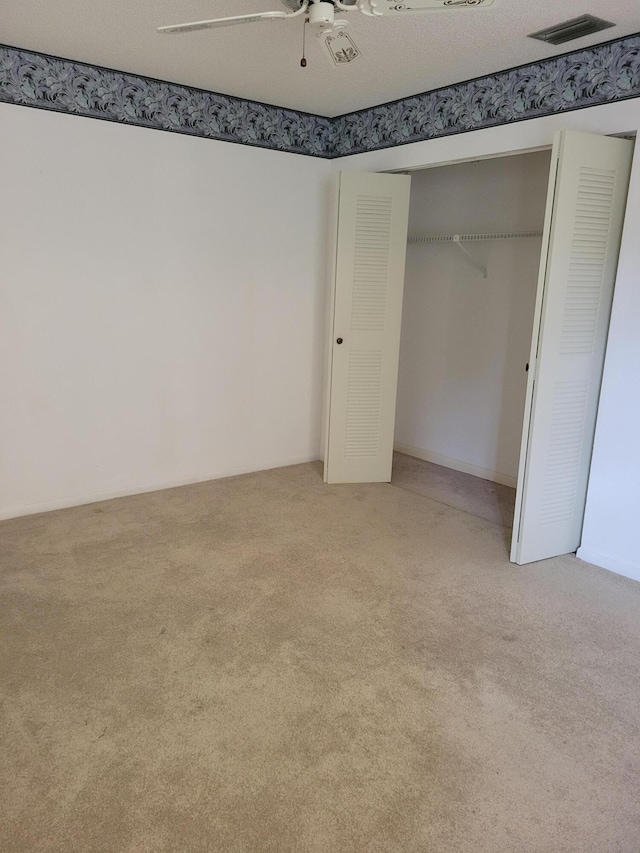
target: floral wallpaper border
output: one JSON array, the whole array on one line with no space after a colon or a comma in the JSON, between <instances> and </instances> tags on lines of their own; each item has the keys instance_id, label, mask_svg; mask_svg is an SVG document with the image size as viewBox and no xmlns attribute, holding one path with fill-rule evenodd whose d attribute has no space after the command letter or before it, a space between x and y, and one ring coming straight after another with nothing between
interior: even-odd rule
<instances>
[{"instance_id":1,"label":"floral wallpaper border","mask_svg":"<svg viewBox=\"0 0 640 853\"><path fill-rule=\"evenodd\" d=\"M337 157L441 137L632 98L640 97L640 35L634 35L473 80L341 116L333 120L330 156Z\"/></svg>"},{"instance_id":2,"label":"floral wallpaper border","mask_svg":"<svg viewBox=\"0 0 640 853\"><path fill-rule=\"evenodd\" d=\"M441 137L640 96L640 35L634 35L491 75L334 118L329 118L189 87L24 50L0 44L0 102L10 103L310 156L332 158Z\"/></svg>"},{"instance_id":3,"label":"floral wallpaper border","mask_svg":"<svg viewBox=\"0 0 640 853\"><path fill-rule=\"evenodd\" d=\"M0 49L0 102L4 102L218 140L325 158L331 142L331 120L323 117L190 87L2 45Z\"/></svg>"}]
</instances>

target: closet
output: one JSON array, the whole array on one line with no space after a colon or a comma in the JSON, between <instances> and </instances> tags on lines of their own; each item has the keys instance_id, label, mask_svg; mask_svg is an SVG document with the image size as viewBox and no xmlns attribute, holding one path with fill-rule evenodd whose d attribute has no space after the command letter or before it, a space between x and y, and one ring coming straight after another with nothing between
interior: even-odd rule
<instances>
[{"instance_id":1,"label":"closet","mask_svg":"<svg viewBox=\"0 0 640 853\"><path fill-rule=\"evenodd\" d=\"M512 525L529 360L551 153L546 151L444 166L412 173L394 443L395 451L392 482L509 527Z\"/></svg>"},{"instance_id":2,"label":"closet","mask_svg":"<svg viewBox=\"0 0 640 853\"><path fill-rule=\"evenodd\" d=\"M327 483L390 482L394 443L400 450L510 488L516 482L511 558L518 565L577 550L580 541L601 379L633 151L631 140L564 131L556 134L551 151L438 167L405 175L340 172L335 237L335 257L328 356L324 478ZM408 191L413 180L411 211Z\"/></svg>"}]
</instances>

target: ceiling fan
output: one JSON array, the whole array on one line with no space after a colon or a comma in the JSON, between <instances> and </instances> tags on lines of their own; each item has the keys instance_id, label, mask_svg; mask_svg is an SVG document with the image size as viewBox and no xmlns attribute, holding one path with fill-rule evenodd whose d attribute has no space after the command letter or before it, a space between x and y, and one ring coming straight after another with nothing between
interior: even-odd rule
<instances>
[{"instance_id":1,"label":"ceiling fan","mask_svg":"<svg viewBox=\"0 0 640 853\"><path fill-rule=\"evenodd\" d=\"M360 58L362 54L352 38L345 30L349 22L342 18L336 18L336 12L346 12L357 11L368 17L404 16L414 14L461 9L473 9L490 7L501 0L408 0L404 3L393 0L279 0L289 11L269 11L160 27L158 33L179 33L255 22L280 20L303 17L315 32L324 51L333 65L343 66ZM301 65L306 67L306 60L303 56Z\"/></svg>"}]
</instances>

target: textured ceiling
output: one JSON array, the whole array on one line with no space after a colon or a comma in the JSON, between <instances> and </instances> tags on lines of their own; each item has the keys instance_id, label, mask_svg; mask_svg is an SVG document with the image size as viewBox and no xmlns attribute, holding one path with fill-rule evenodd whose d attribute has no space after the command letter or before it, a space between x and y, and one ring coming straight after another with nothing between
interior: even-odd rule
<instances>
[{"instance_id":1,"label":"textured ceiling","mask_svg":"<svg viewBox=\"0 0 640 853\"><path fill-rule=\"evenodd\" d=\"M308 68L300 68L302 19L268 22L176 35L158 35L156 26L206 18L285 8L275 0L95 0L0 0L0 42L10 45L318 114L334 116L605 41L640 32L640 0L496 0L496 6L485 10L441 12L405 18L370 19L355 11L344 15L350 22L349 30L365 56L356 63L333 69L310 35L307 44ZM615 22L617 27L555 48L525 37L529 33L588 12Z\"/></svg>"}]
</instances>

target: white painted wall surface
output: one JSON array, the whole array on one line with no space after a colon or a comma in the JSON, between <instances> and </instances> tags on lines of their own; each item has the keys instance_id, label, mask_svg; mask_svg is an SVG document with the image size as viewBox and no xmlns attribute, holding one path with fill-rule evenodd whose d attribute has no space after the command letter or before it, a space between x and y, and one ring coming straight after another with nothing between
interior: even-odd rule
<instances>
[{"instance_id":1,"label":"white painted wall surface","mask_svg":"<svg viewBox=\"0 0 640 853\"><path fill-rule=\"evenodd\" d=\"M640 145L636 145L633 169L614 298L592 462L582 542L578 557L640 581L640 241Z\"/></svg>"},{"instance_id":2,"label":"white painted wall surface","mask_svg":"<svg viewBox=\"0 0 640 853\"><path fill-rule=\"evenodd\" d=\"M166 486L303 461L320 457L322 355L324 344L326 181L333 167L325 161L0 104L0 276L0 518Z\"/></svg>"},{"instance_id":3,"label":"white painted wall surface","mask_svg":"<svg viewBox=\"0 0 640 853\"><path fill-rule=\"evenodd\" d=\"M457 246L450 244L414 244L408 246L395 439L400 448L434 461L514 485L517 474L526 384L525 366L528 361L541 246L541 237L488 243L467 243L468 250L488 271L487 280L469 262ZM409 231L413 235L542 230L548 181L550 152L535 153L413 172Z\"/></svg>"},{"instance_id":4,"label":"white painted wall surface","mask_svg":"<svg viewBox=\"0 0 640 853\"><path fill-rule=\"evenodd\" d=\"M324 333L324 250L323 186L327 169L399 170L549 147L558 128L612 135L640 129L640 98L504 126L325 162L0 104L0 236L2 256L0 271L0 515L6 516L310 458L319 448L319 389ZM638 232L640 189L636 164L616 291L583 539L590 560L638 578L640 572L637 540L640 473L637 457L640 414L631 402L638 384Z\"/></svg>"}]
</instances>

